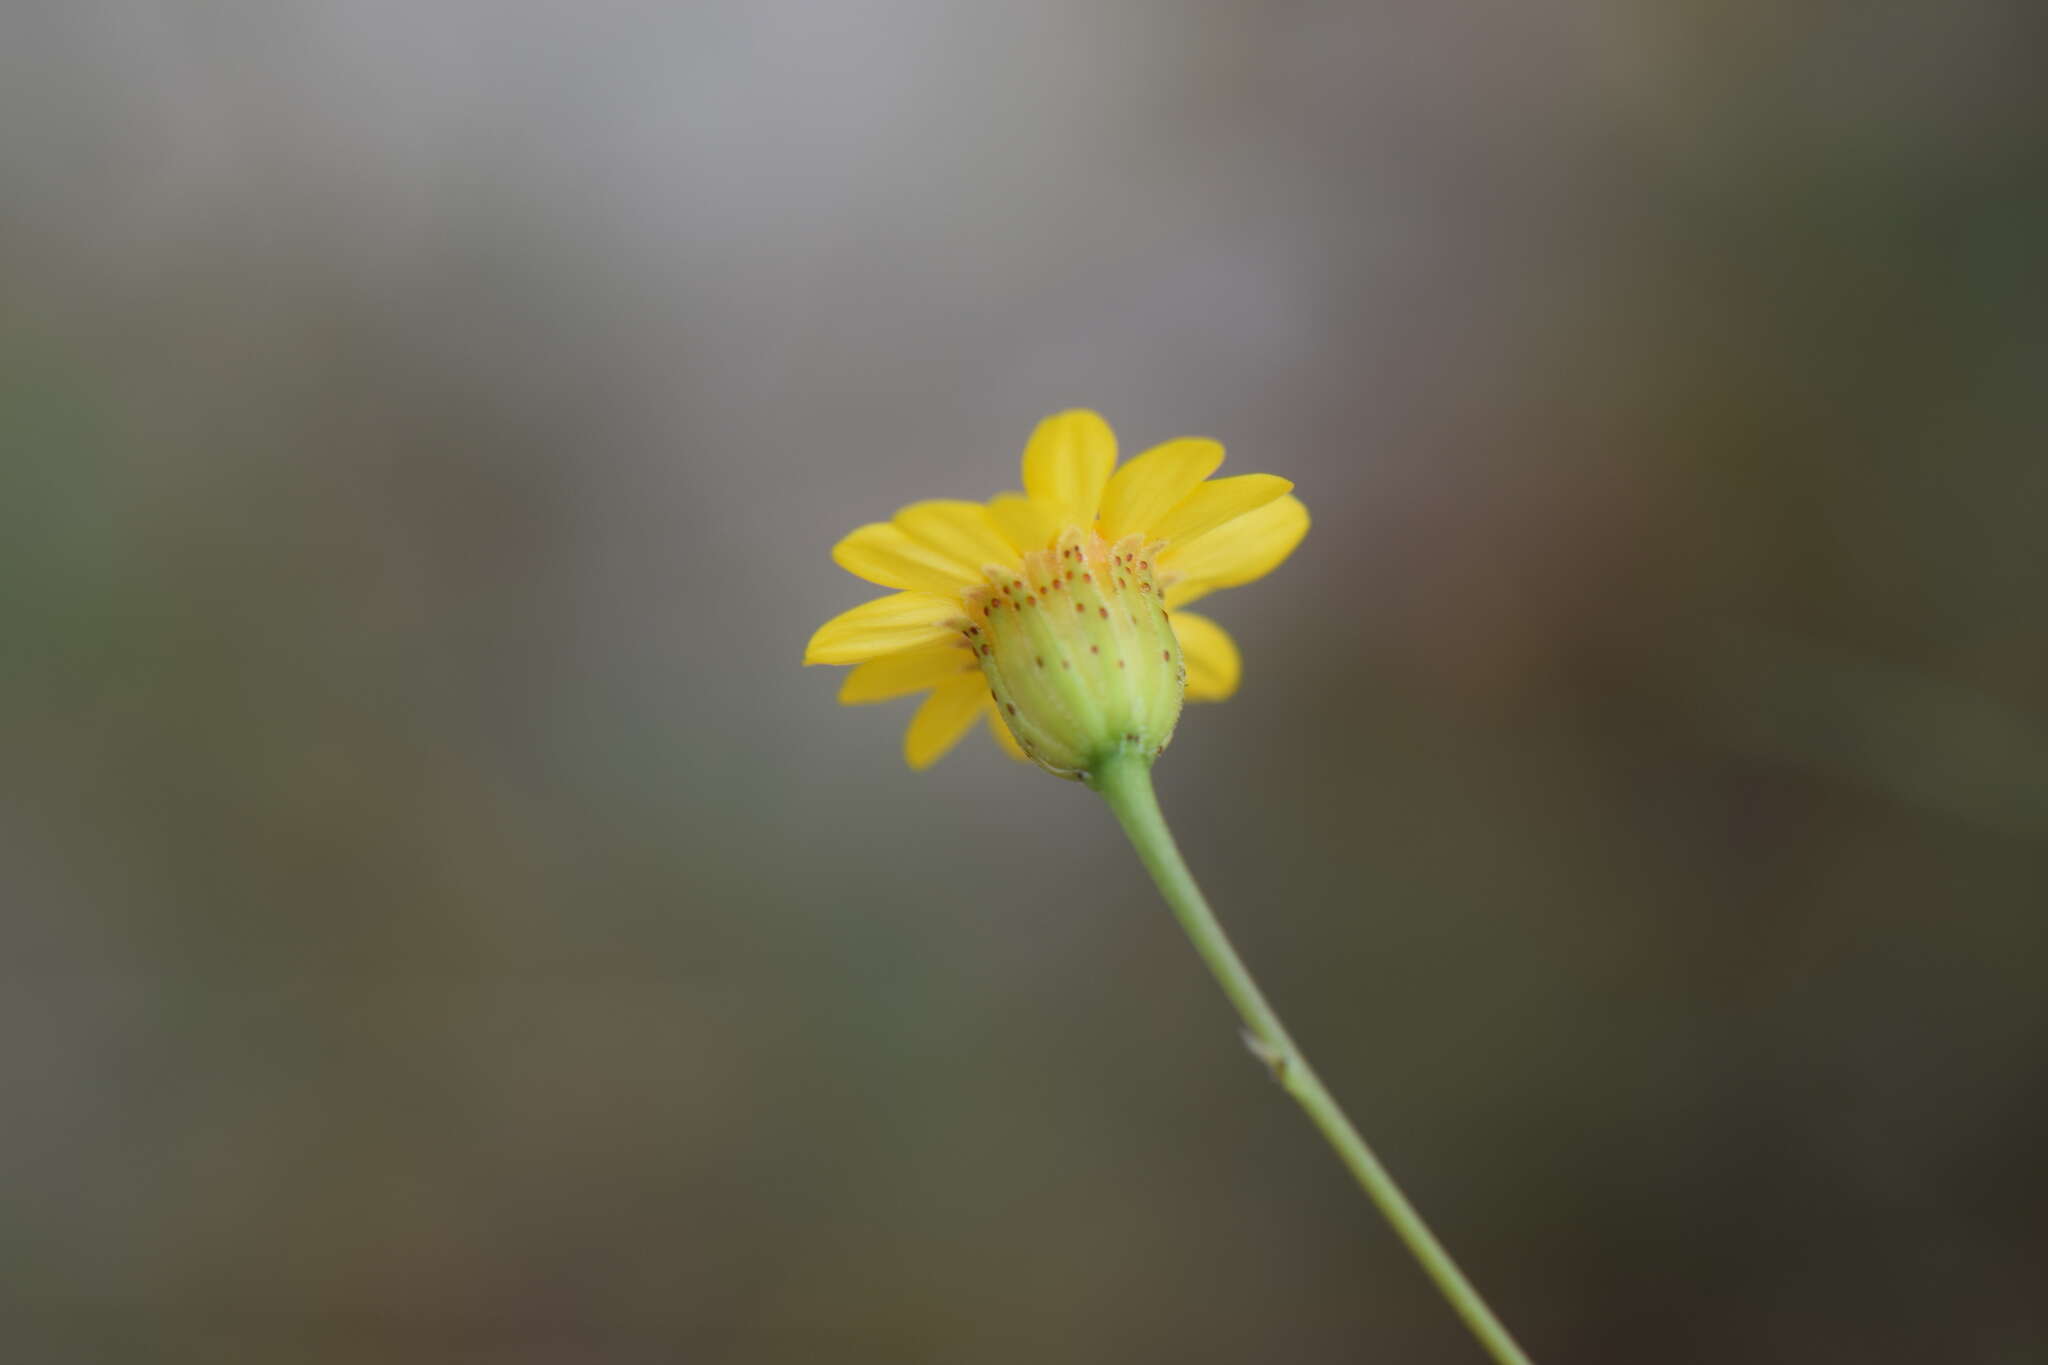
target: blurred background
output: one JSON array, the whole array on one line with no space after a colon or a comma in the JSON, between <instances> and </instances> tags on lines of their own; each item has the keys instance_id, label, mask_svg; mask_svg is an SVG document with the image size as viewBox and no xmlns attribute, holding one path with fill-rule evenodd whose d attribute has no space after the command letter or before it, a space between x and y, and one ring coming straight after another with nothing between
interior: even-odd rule
<instances>
[{"instance_id":1,"label":"blurred background","mask_svg":"<svg viewBox=\"0 0 2048 1365\"><path fill-rule=\"evenodd\" d=\"M1036 418L1070 404L1100 408L1133 450L1182 433L1222 439L1236 469L1294 477L1317 527L1279 574L1212 602L1248 659L1240 697L1189 713L1157 776L1194 866L1325 1076L1538 1361L2048 1361L2048 535L2048 173L2043 11L2033 4L1209 3L29 2L0 19L0 1354L19 1362L1477 1361L1478 1351L1236 1038L1235 1023L1094 797L1006 761L981 734L922 776L897 756L909 705L837 708L838 671L797 666L811 629L871 593L827 560L837 536L914 498L998 492Z\"/></svg>"}]
</instances>

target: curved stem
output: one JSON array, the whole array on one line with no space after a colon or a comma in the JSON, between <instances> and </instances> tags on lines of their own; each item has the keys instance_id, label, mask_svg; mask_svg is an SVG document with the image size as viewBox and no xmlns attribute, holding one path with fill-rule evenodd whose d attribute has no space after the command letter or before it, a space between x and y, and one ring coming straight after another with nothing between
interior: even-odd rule
<instances>
[{"instance_id":1,"label":"curved stem","mask_svg":"<svg viewBox=\"0 0 2048 1365\"><path fill-rule=\"evenodd\" d=\"M1530 1365L1529 1359L1465 1277L1318 1078L1235 951L1186 866L1160 811L1145 756L1127 752L1102 763L1088 782L1105 798L1191 941L1245 1023L1247 1045L1265 1063L1280 1086L1297 1101L1470 1330L1499 1365Z\"/></svg>"}]
</instances>

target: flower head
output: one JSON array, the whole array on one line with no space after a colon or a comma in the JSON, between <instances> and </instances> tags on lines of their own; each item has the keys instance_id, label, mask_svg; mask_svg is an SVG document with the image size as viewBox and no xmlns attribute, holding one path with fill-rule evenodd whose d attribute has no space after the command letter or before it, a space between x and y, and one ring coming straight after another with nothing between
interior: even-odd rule
<instances>
[{"instance_id":1,"label":"flower head","mask_svg":"<svg viewBox=\"0 0 2048 1365\"><path fill-rule=\"evenodd\" d=\"M1241 667L1236 646L1218 624L1181 608L1214 591L1252 581L1276 567L1307 534L1308 514L1286 480L1263 473L1213 479L1224 453L1215 441L1184 437L1147 450L1117 468L1115 435L1093 411L1068 411L1041 421L1023 452L1023 493L1003 493L987 503L943 500L912 503L887 522L861 526L834 547L833 560L862 579L899 591L836 616L812 635L806 664L855 664L839 694L846 705L928 692L909 726L904 750L911 767L923 769L947 751L981 717L1008 752L1064 777L1086 777L1107 755L1129 749L1156 756L1169 739L1183 699L1223 700L1235 692Z\"/></svg>"}]
</instances>

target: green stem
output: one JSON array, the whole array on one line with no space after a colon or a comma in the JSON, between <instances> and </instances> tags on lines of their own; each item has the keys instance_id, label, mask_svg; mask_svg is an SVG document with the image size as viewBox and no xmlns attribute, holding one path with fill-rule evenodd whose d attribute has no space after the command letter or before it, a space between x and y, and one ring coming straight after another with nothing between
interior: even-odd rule
<instances>
[{"instance_id":1,"label":"green stem","mask_svg":"<svg viewBox=\"0 0 2048 1365\"><path fill-rule=\"evenodd\" d=\"M1453 1308L1499 1365L1531 1365L1528 1358L1462 1273L1315 1074L1234 949L1187 868L1161 812L1150 778L1150 761L1137 753L1122 753L1100 765L1088 783L1104 796L1195 948L1245 1022L1247 1043L1314 1123Z\"/></svg>"}]
</instances>

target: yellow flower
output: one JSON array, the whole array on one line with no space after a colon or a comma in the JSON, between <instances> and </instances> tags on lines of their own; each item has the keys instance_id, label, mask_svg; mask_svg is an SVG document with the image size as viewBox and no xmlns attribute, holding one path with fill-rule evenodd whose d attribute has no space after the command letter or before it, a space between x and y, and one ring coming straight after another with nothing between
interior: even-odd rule
<instances>
[{"instance_id":1,"label":"yellow flower","mask_svg":"<svg viewBox=\"0 0 2048 1365\"><path fill-rule=\"evenodd\" d=\"M1107 753L1129 749L1156 755L1169 738L1183 698L1220 701L1235 692L1241 671L1238 650L1220 625L1181 608L1219 589L1248 583L1275 568L1305 536L1309 517L1286 480L1263 473L1211 479L1224 454L1215 441L1185 437L1151 448L1117 468L1115 436L1095 412L1069 410L1041 421L1022 454L1023 493L1002 493L987 504L947 500L913 502L888 522L861 526L833 548L833 560L860 578L898 591L837 616L813 634L805 664L856 664L839 693L842 704L859 704L927 692L906 733L905 756L914 769L936 762L981 717L1007 751L1065 777L1084 777Z\"/></svg>"}]
</instances>

